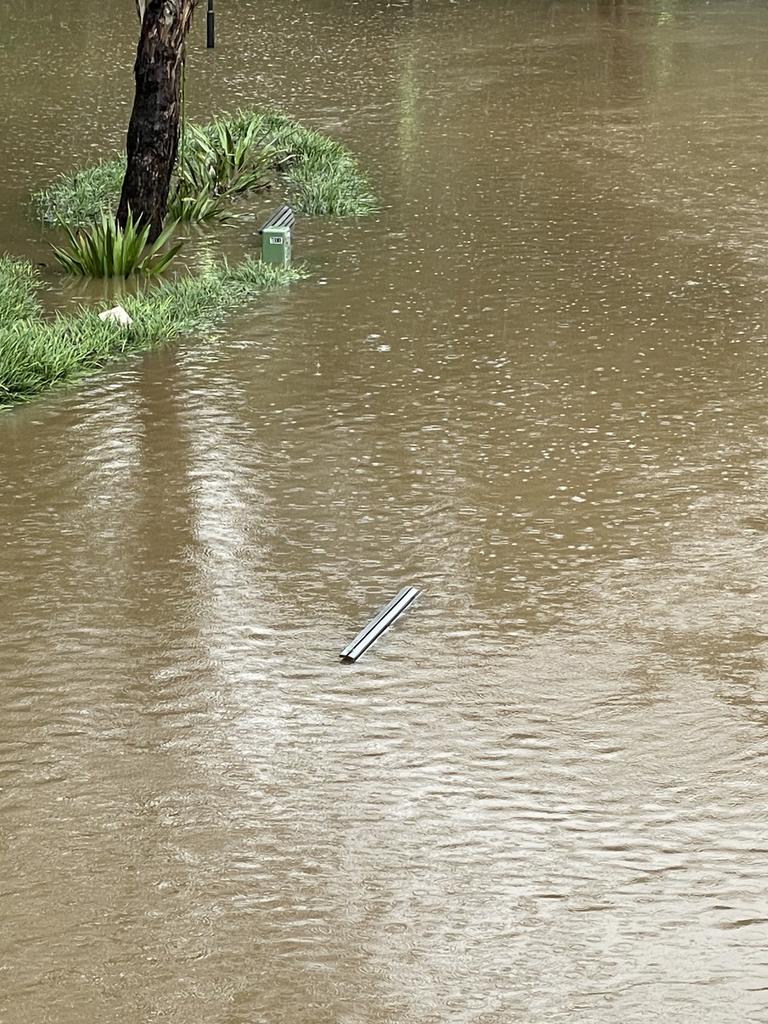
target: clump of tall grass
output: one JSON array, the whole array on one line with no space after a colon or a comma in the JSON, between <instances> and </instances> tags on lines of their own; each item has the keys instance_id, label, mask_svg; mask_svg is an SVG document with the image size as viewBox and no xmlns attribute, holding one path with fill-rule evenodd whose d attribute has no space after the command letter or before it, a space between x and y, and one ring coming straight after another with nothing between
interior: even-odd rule
<instances>
[{"instance_id":1,"label":"clump of tall grass","mask_svg":"<svg viewBox=\"0 0 768 1024\"><path fill-rule=\"evenodd\" d=\"M360 216L370 212L375 208L376 200L372 193L362 190L355 174L347 167L334 165L321 158L313 158L296 164L290 175L294 207L307 215Z\"/></svg>"},{"instance_id":2,"label":"clump of tall grass","mask_svg":"<svg viewBox=\"0 0 768 1024\"><path fill-rule=\"evenodd\" d=\"M212 220L222 215L230 201L247 193L280 188L286 191L298 212L314 215L361 216L377 208L368 180L353 156L341 143L282 114L271 112L239 111L231 116L217 118L205 125L187 124L172 187L169 214L171 219L189 221ZM34 207L40 219L50 223L62 222L71 228L97 224L104 213L116 209L125 168L125 159L119 158L56 179L52 185L33 195Z\"/></svg>"},{"instance_id":3,"label":"clump of tall grass","mask_svg":"<svg viewBox=\"0 0 768 1024\"><path fill-rule=\"evenodd\" d=\"M272 147L283 155L282 163L277 171L288 192L296 210L309 215L362 216L375 211L378 204L367 177L350 151L342 144L319 131L309 128L282 113L241 110L227 120L234 134L255 129L272 138Z\"/></svg>"},{"instance_id":4,"label":"clump of tall grass","mask_svg":"<svg viewBox=\"0 0 768 1024\"><path fill-rule=\"evenodd\" d=\"M199 223L224 220L227 215L223 198L206 189L201 191L196 195L185 195L179 190L174 191L170 199L168 209L168 217L173 221L179 223Z\"/></svg>"},{"instance_id":5,"label":"clump of tall grass","mask_svg":"<svg viewBox=\"0 0 768 1024\"><path fill-rule=\"evenodd\" d=\"M209 326L219 319L225 309L265 291L282 287L307 275L301 267L279 268L249 258L233 268L223 262L196 276L187 275L125 298L123 304L135 322L126 328L109 321L101 321L96 311L84 309L74 314L60 315L48 321L37 318L15 321L0 327L0 406L26 400L59 383L73 380L99 369L123 355L157 346L181 334ZM22 275L32 273L29 265L19 260Z\"/></svg>"},{"instance_id":6,"label":"clump of tall grass","mask_svg":"<svg viewBox=\"0 0 768 1024\"><path fill-rule=\"evenodd\" d=\"M134 274L155 275L161 274L170 264L181 248L180 242L168 249L164 249L176 227L175 223L169 224L153 243L147 243L151 226L149 222L143 225L137 224L129 212L125 228L117 224L113 217L103 214L99 223L75 231L64 225L70 243L64 248L52 246L55 257L68 273L73 275L108 278L119 277L126 278Z\"/></svg>"},{"instance_id":7,"label":"clump of tall grass","mask_svg":"<svg viewBox=\"0 0 768 1024\"><path fill-rule=\"evenodd\" d=\"M183 146L175 173L168 216L184 222L196 222L221 219L226 215L225 205L243 194L268 188L271 184L274 172L281 162L281 155L260 130L260 126L255 122L235 132L226 120L217 119L205 127L192 124L186 127Z\"/></svg>"},{"instance_id":8,"label":"clump of tall grass","mask_svg":"<svg viewBox=\"0 0 768 1024\"><path fill-rule=\"evenodd\" d=\"M235 125L223 119L216 119L205 127L190 124L186 130L184 151L176 171L177 179L182 192L191 196L207 189L217 195L235 196L268 187L271 183L272 173L281 163L281 155L257 119L243 125Z\"/></svg>"},{"instance_id":9,"label":"clump of tall grass","mask_svg":"<svg viewBox=\"0 0 768 1024\"><path fill-rule=\"evenodd\" d=\"M40 308L36 293L39 286L39 274L30 262L17 260L6 255L0 257L0 328L9 326L15 322L31 318L39 314Z\"/></svg>"},{"instance_id":10,"label":"clump of tall grass","mask_svg":"<svg viewBox=\"0 0 768 1024\"><path fill-rule=\"evenodd\" d=\"M5 329L0 329L0 404L6 404L27 398L62 381L98 368L124 349L128 338L119 334L114 326L101 321L95 313L83 312L75 316L57 316L53 321L39 321L18 322Z\"/></svg>"}]
</instances>

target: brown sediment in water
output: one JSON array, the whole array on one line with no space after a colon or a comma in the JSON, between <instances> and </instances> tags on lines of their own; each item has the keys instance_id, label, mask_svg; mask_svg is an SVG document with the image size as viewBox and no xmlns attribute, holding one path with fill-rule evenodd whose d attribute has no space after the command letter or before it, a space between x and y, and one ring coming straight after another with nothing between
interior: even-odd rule
<instances>
[{"instance_id":1,"label":"brown sediment in water","mask_svg":"<svg viewBox=\"0 0 768 1024\"><path fill-rule=\"evenodd\" d=\"M300 222L295 251L318 271L311 287L273 292L216 326L0 417L0 858L3 882L0 1017L9 1021L321 1024L533 1024L760 1021L765 1015L766 770L765 640L766 438L764 5L739 0L726 4L477 2L344 3L219 2L218 49L207 59L202 22L189 64L190 116L271 101L346 142L370 170L386 209L370 220ZM43 261L47 242L22 212L22 201L46 173L119 148L127 121L136 26L130 3L32 0L8 7L1 74L5 144L0 152L0 248ZM429 600L350 671L336 657L367 613L408 579L428 587ZM255 250L260 211L194 239L188 259ZM45 308L62 303L53 275L43 273Z\"/></svg>"}]
</instances>

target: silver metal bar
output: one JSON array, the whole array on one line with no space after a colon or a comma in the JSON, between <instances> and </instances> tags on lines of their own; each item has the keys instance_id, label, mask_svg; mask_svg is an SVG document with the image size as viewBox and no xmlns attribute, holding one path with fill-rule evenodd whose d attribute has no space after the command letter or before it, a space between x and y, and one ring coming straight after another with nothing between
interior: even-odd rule
<instances>
[{"instance_id":1,"label":"silver metal bar","mask_svg":"<svg viewBox=\"0 0 768 1024\"><path fill-rule=\"evenodd\" d=\"M375 642L414 601L419 596L420 591L411 585L402 589L391 602L379 611L341 653L339 657L348 662L354 662Z\"/></svg>"},{"instance_id":2,"label":"silver metal bar","mask_svg":"<svg viewBox=\"0 0 768 1024\"><path fill-rule=\"evenodd\" d=\"M404 597L413 588L409 587L405 587L383 608L368 622L358 634L344 649L341 653L342 658L347 657L351 650L359 644L361 640L371 632L378 624Z\"/></svg>"},{"instance_id":3,"label":"silver metal bar","mask_svg":"<svg viewBox=\"0 0 768 1024\"><path fill-rule=\"evenodd\" d=\"M284 227L293 228L296 220L295 215L289 206L285 205L276 209L259 229L259 234L263 234L265 230L274 227Z\"/></svg>"}]
</instances>

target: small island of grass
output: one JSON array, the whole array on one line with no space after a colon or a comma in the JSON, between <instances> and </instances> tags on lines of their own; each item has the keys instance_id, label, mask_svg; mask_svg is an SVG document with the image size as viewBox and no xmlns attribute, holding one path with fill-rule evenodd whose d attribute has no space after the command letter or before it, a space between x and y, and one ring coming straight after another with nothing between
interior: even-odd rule
<instances>
[{"instance_id":1,"label":"small island of grass","mask_svg":"<svg viewBox=\"0 0 768 1024\"><path fill-rule=\"evenodd\" d=\"M85 309L45 319L38 297L40 275L31 262L0 256L0 407L26 400L54 385L94 372L125 353L144 350L213 323L224 311L270 289L284 286L307 275L302 267L273 267L248 257L234 267L224 262L199 274L187 273L160 283L145 284L138 294L120 300L133 322L127 326L99 318L100 309ZM169 206L171 223L221 219L236 201L268 188L290 202L297 212L310 215L361 216L374 210L377 203L365 176L354 158L342 144L279 113L239 112L230 118L218 118L204 126L189 126L184 133ZM79 238L92 247L106 232L96 230L115 210L125 169L125 159L115 158L60 177L32 197L35 214L44 223L67 228L72 244ZM72 258L62 264L71 269Z\"/></svg>"}]
</instances>

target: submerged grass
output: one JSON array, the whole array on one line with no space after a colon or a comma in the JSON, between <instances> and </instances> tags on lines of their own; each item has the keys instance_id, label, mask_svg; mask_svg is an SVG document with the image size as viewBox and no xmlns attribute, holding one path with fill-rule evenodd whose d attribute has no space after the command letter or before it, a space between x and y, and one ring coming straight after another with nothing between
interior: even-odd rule
<instances>
[{"instance_id":1,"label":"submerged grass","mask_svg":"<svg viewBox=\"0 0 768 1024\"><path fill-rule=\"evenodd\" d=\"M202 199L220 195L222 181L228 181L225 198L230 199L246 190L255 192L268 187L283 190L298 212L312 215L361 216L376 210L377 200L364 173L350 151L337 141L282 114L274 112L240 111L230 117L220 117L203 126L189 126L190 145L186 150L175 195L175 217L186 206L184 220L195 219L195 204L202 220L214 216L214 205ZM51 224L60 222L72 228L96 224L104 213L116 209L125 168L124 158L117 158L73 173L61 175L51 185L33 195L33 205L38 219ZM194 158L199 166L189 166Z\"/></svg>"},{"instance_id":2,"label":"submerged grass","mask_svg":"<svg viewBox=\"0 0 768 1024\"><path fill-rule=\"evenodd\" d=\"M101 368L126 353L150 349L179 335L214 324L225 309L265 291L277 289L307 275L301 267L281 268L270 266L250 258L232 268L224 262L200 275L183 277L124 300L123 304L135 322L128 328L100 320L97 312L85 309L74 315L59 315L49 322L38 318L18 318L0 322L0 407L26 400L59 383L71 381ZM2 261L0 269L9 280L14 274L22 280L34 279L34 269L24 261ZM15 262L14 270L5 269L5 262Z\"/></svg>"},{"instance_id":3,"label":"submerged grass","mask_svg":"<svg viewBox=\"0 0 768 1024\"><path fill-rule=\"evenodd\" d=\"M33 194L32 201L37 218L43 222L52 225L61 222L72 228L89 226L98 222L103 214L113 214L117 206L126 166L125 158L119 157L74 172L62 174L47 187Z\"/></svg>"},{"instance_id":4,"label":"submerged grass","mask_svg":"<svg viewBox=\"0 0 768 1024\"><path fill-rule=\"evenodd\" d=\"M0 257L0 329L7 327L16 322L31 318L39 314L40 308L36 293L39 285L39 276L36 268L26 261L16 260L7 255Z\"/></svg>"},{"instance_id":5,"label":"submerged grass","mask_svg":"<svg viewBox=\"0 0 768 1024\"><path fill-rule=\"evenodd\" d=\"M350 151L340 143L319 131L309 128L285 115L275 112L259 113L251 111L239 111L231 120L239 126L258 118L274 139L274 145L285 153L288 159L282 175L296 210L309 215L362 216L375 211L378 204L367 177Z\"/></svg>"}]
</instances>

